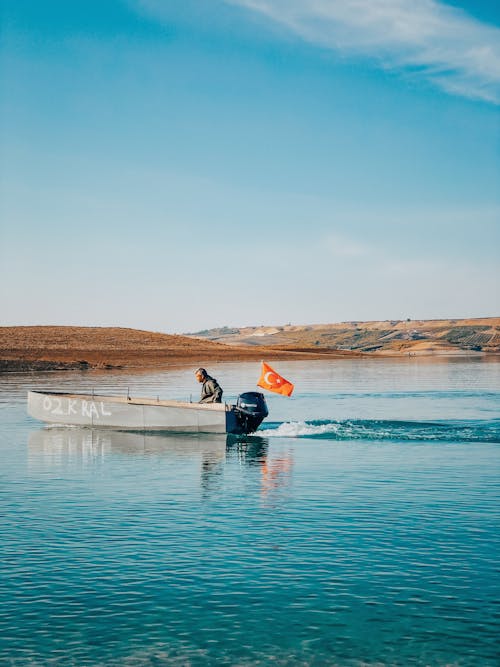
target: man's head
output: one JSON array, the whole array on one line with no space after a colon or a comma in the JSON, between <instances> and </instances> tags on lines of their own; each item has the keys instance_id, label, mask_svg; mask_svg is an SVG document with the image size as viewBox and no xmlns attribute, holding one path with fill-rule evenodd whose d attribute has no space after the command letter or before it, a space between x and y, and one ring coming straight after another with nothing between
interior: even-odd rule
<instances>
[{"instance_id":1,"label":"man's head","mask_svg":"<svg viewBox=\"0 0 500 667\"><path fill-rule=\"evenodd\" d=\"M198 381L198 382L203 383L207 376L207 371L203 368L198 368L195 372L196 377Z\"/></svg>"}]
</instances>

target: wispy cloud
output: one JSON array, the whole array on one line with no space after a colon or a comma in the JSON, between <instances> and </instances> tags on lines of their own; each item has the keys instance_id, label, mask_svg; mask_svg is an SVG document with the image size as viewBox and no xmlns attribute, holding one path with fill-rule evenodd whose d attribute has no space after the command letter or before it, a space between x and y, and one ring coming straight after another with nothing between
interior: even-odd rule
<instances>
[{"instance_id":1,"label":"wispy cloud","mask_svg":"<svg viewBox=\"0 0 500 667\"><path fill-rule=\"evenodd\" d=\"M500 104L500 29L474 19L463 11L433 0L225 0L231 4L241 6L264 15L295 33L306 41L340 53L345 56L362 56L375 59L384 67L413 72L422 75L450 93Z\"/></svg>"},{"instance_id":2,"label":"wispy cloud","mask_svg":"<svg viewBox=\"0 0 500 667\"><path fill-rule=\"evenodd\" d=\"M343 235L335 234L330 234L325 241L325 247L327 250L328 254L336 257L352 259L359 258L364 258L372 253L373 249L369 246L354 239Z\"/></svg>"}]
</instances>

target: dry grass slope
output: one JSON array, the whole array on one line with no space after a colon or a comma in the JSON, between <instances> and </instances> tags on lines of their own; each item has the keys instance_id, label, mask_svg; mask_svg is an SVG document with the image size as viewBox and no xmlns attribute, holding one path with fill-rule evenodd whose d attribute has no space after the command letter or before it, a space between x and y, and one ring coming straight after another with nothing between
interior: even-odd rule
<instances>
[{"instance_id":1,"label":"dry grass slope","mask_svg":"<svg viewBox=\"0 0 500 667\"><path fill-rule=\"evenodd\" d=\"M142 367L160 366L184 361L198 365L216 361L234 361L246 359L260 359L267 348L237 347L205 339L195 339L180 335L173 335L123 328L34 326L36 327L0 327L0 371L35 369ZM305 358L318 357L317 353L313 355L310 350L303 353L270 349L269 353L275 358Z\"/></svg>"}]
</instances>

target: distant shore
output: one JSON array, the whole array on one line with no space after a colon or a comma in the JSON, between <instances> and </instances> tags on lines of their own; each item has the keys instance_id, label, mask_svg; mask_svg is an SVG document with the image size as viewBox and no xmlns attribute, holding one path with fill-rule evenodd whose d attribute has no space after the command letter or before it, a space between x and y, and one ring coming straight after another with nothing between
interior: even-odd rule
<instances>
[{"instance_id":1,"label":"distant shore","mask_svg":"<svg viewBox=\"0 0 500 667\"><path fill-rule=\"evenodd\" d=\"M376 349L372 351L348 350L305 343L301 340L294 341L284 340L282 344L269 344L272 339L266 338L267 344L229 344L193 336L172 335L125 328L93 327L34 326L30 327L0 327L0 372L13 372L53 370L128 369L158 368L187 362L196 366L212 364L216 362L234 362L265 359L271 362L275 360L299 360L389 358L404 358L420 356L447 357L465 357L484 356L500 358L495 351L487 353L472 349L464 349L440 341L404 340L396 347Z\"/></svg>"},{"instance_id":2,"label":"distant shore","mask_svg":"<svg viewBox=\"0 0 500 667\"><path fill-rule=\"evenodd\" d=\"M357 352L304 349L278 349L271 347L234 346L185 336L164 334L124 328L90 327L0 327L0 372L55 370L118 369L124 368L135 369L161 367L182 363L198 365L227 361L232 362L267 359L303 359L356 358L363 355Z\"/></svg>"},{"instance_id":3,"label":"distant shore","mask_svg":"<svg viewBox=\"0 0 500 667\"><path fill-rule=\"evenodd\" d=\"M335 350L355 351L374 356L463 356L494 355L500 353L500 317L418 320L352 321L326 324L292 325L249 327L225 327L197 332L192 336L231 345L262 346L284 349Z\"/></svg>"}]
</instances>

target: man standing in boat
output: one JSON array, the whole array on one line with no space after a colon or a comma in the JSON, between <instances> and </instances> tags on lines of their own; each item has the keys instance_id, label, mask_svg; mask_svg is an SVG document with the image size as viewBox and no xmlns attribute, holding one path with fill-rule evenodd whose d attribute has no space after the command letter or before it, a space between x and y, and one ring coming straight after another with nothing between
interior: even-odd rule
<instances>
[{"instance_id":1,"label":"man standing in boat","mask_svg":"<svg viewBox=\"0 0 500 667\"><path fill-rule=\"evenodd\" d=\"M195 373L198 382L202 383L201 398L200 403L221 403L221 400L223 391L219 385L217 380L208 375L207 371L203 368L198 368Z\"/></svg>"}]
</instances>

